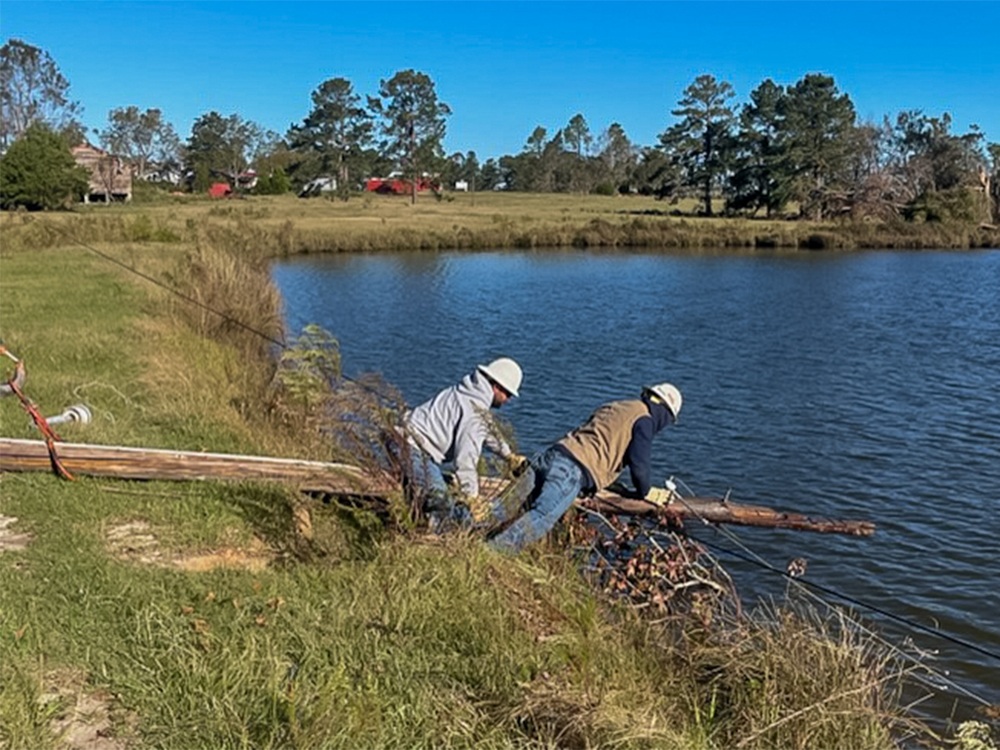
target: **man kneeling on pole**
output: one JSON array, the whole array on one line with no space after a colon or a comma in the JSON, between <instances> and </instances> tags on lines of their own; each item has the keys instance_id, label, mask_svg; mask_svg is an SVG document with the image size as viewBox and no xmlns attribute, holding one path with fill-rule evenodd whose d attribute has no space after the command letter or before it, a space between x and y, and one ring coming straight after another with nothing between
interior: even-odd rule
<instances>
[{"instance_id":1,"label":"man kneeling on pole","mask_svg":"<svg viewBox=\"0 0 1000 750\"><path fill-rule=\"evenodd\" d=\"M478 463L484 446L510 462L523 461L497 433L489 410L499 408L511 398L517 396L522 380L522 369L512 358L498 358L486 365L481 365L458 384L445 389L404 416L404 420L410 449L410 479L424 494L423 507L432 530L441 531L451 526L466 526L472 522L469 504L477 501L479 493ZM454 463L455 477L462 499L456 502L445 481L441 467L442 463Z\"/></svg>"},{"instance_id":2,"label":"man kneeling on pole","mask_svg":"<svg viewBox=\"0 0 1000 750\"><path fill-rule=\"evenodd\" d=\"M683 402L680 391L669 382L644 388L639 399L610 402L597 409L585 423L565 436L533 461L513 491L513 499L519 509L528 508L515 521L494 536L489 543L496 549L507 552L516 552L543 537L560 519L580 494L591 494L612 484L625 467L629 468L636 496L658 502L666 491L650 487L650 462L653 437L669 424L675 423ZM491 524L501 526L517 514L508 512L511 503L502 503L494 508Z\"/></svg>"}]
</instances>

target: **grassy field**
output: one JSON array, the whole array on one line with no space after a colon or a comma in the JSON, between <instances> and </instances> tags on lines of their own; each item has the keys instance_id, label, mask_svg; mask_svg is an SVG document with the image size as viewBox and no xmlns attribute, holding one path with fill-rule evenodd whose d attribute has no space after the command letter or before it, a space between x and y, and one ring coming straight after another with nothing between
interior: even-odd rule
<instances>
[{"instance_id":1,"label":"grassy field","mask_svg":"<svg viewBox=\"0 0 1000 750\"><path fill-rule=\"evenodd\" d=\"M858 221L822 222L696 217L694 200L673 205L650 197L504 193L455 194L439 199L423 194L413 206L408 198L368 194L344 202L283 196L252 196L242 200L213 200L200 196L159 194L155 203L86 207L73 214L49 214L41 220L26 214L0 214L0 227L14 247L62 246L69 236L80 241L183 242L209 230L246 232L270 257L302 253L393 250L484 249L566 247L709 249L843 250L873 248L955 248L1000 247L1000 230L963 224Z\"/></svg>"},{"instance_id":2,"label":"grassy field","mask_svg":"<svg viewBox=\"0 0 1000 750\"><path fill-rule=\"evenodd\" d=\"M13 750L87 745L96 748L587 748L888 748L914 727L898 704L899 665L840 621L774 610L724 626L693 621L663 625L589 587L558 544L543 545L516 559L497 555L474 538L392 530L367 513L305 498L286 488L253 484L135 482L8 473L0 475L0 513L8 533L0 558L0 746ZM417 205L381 197L342 204L286 198L92 209L78 215L0 215L0 337L28 366L27 393L48 416L81 401L92 407L94 423L59 428L69 441L319 458L333 457L304 406L282 389L271 337L282 337L278 299L267 276L266 258L288 251L386 249L413 237L492 237L529 228L571 234L594 221L635 221L619 210L663 208L650 200L487 195ZM0 433L13 437L37 436L15 398L0 400ZM255 330L233 327L189 300L223 311Z\"/></svg>"}]
</instances>

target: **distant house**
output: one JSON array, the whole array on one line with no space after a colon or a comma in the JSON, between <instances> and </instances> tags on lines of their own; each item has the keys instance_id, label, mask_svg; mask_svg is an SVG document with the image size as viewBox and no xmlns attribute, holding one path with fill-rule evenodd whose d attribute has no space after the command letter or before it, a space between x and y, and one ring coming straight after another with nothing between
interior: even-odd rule
<instances>
[{"instance_id":1,"label":"distant house","mask_svg":"<svg viewBox=\"0 0 1000 750\"><path fill-rule=\"evenodd\" d=\"M258 173L253 170L248 170L239 173L236 177L236 186L243 190L250 190L257 186L259 177Z\"/></svg>"},{"instance_id":2,"label":"distant house","mask_svg":"<svg viewBox=\"0 0 1000 750\"><path fill-rule=\"evenodd\" d=\"M139 179L149 182L156 182L167 183L178 186L183 182L185 176L179 167L168 165L149 164L145 173Z\"/></svg>"},{"instance_id":3,"label":"distant house","mask_svg":"<svg viewBox=\"0 0 1000 750\"><path fill-rule=\"evenodd\" d=\"M90 174L88 192L84 196L84 203L99 202L109 203L114 201L127 202L132 199L132 172L124 166L120 159L101 149L86 142L71 148L73 157L77 164L87 169Z\"/></svg>"},{"instance_id":4,"label":"distant house","mask_svg":"<svg viewBox=\"0 0 1000 750\"><path fill-rule=\"evenodd\" d=\"M455 186L454 187L455 191L459 191L466 192L469 190L469 183L465 180L460 180L455 182Z\"/></svg>"},{"instance_id":5,"label":"distant house","mask_svg":"<svg viewBox=\"0 0 1000 750\"><path fill-rule=\"evenodd\" d=\"M304 185L298 193L298 197L313 197L322 194L336 191L337 187L337 182L335 177L320 177L310 181Z\"/></svg>"},{"instance_id":6,"label":"distant house","mask_svg":"<svg viewBox=\"0 0 1000 750\"><path fill-rule=\"evenodd\" d=\"M235 173L230 171L217 169L211 169L210 173L213 177L226 179L231 188L246 191L253 189L257 185L259 177L258 173L253 170L248 170Z\"/></svg>"}]
</instances>

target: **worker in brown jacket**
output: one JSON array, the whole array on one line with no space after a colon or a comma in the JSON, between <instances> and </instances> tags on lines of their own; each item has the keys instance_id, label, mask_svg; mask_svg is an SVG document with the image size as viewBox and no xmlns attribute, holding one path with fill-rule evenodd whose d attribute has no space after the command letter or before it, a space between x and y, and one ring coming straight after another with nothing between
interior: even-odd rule
<instances>
[{"instance_id":1,"label":"worker in brown jacket","mask_svg":"<svg viewBox=\"0 0 1000 750\"><path fill-rule=\"evenodd\" d=\"M592 493L611 485L625 468L629 468L636 497L645 497L651 492L650 467L652 440L664 427L675 422L683 403L680 391L670 382L644 388L639 399L610 402L597 409L586 422L550 447L533 462L513 493L518 506L527 510L490 540L495 549L514 552L543 537L559 520L578 495ZM491 525L501 527L511 518L504 503L493 510Z\"/></svg>"}]
</instances>

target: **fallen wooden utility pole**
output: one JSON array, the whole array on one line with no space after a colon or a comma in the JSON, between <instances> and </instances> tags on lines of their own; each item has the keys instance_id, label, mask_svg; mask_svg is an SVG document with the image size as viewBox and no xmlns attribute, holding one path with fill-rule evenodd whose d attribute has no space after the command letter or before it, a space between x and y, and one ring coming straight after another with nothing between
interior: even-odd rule
<instances>
[{"instance_id":1,"label":"fallen wooden utility pole","mask_svg":"<svg viewBox=\"0 0 1000 750\"><path fill-rule=\"evenodd\" d=\"M357 467L345 464L241 455L80 444L59 442L55 445L60 461L71 474L80 475L148 480L251 480L274 481L296 485L301 491L356 495L384 495L394 487L387 482L374 480ZM44 441L0 438L0 471L28 472L52 470L50 454Z\"/></svg>"},{"instance_id":2,"label":"fallen wooden utility pole","mask_svg":"<svg viewBox=\"0 0 1000 750\"><path fill-rule=\"evenodd\" d=\"M384 497L399 487L387 477L373 478L358 467L346 464L240 455L79 444L59 442L55 444L60 462L71 474L145 480L246 480L273 481L293 485L305 492L368 497ZM821 519L764 507L734 503L722 498L680 497L663 507L605 490L590 498L578 498L577 503L582 507L602 513L655 517L667 512L680 519L701 519L708 522L866 536L874 533L875 525L866 521ZM45 441L0 438L0 470L17 472L52 471L51 457ZM484 482L484 489L496 497L504 490L503 482Z\"/></svg>"},{"instance_id":3,"label":"fallen wooden utility pole","mask_svg":"<svg viewBox=\"0 0 1000 750\"><path fill-rule=\"evenodd\" d=\"M827 519L780 511L768 507L735 503L723 498L707 497L678 497L662 507L643 500L625 498L614 493L602 491L592 498L580 498L576 502L585 508L605 513L655 517L663 513L672 514L683 519L700 519L708 522L829 533L835 533L859 536L869 536L875 533L875 525L869 521Z\"/></svg>"}]
</instances>

